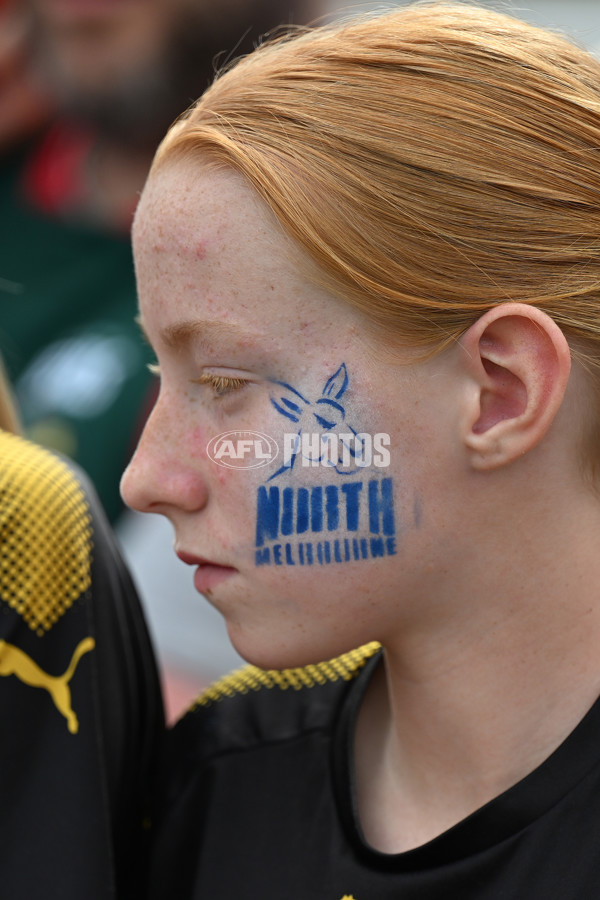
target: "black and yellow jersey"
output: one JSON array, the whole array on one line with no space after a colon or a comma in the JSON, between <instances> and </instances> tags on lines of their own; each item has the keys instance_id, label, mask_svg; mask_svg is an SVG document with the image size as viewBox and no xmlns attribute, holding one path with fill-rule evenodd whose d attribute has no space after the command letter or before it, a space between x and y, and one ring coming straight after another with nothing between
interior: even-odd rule
<instances>
[{"instance_id":1,"label":"black and yellow jersey","mask_svg":"<svg viewBox=\"0 0 600 900\"><path fill-rule=\"evenodd\" d=\"M151 782L163 730L162 703L154 659L136 592L116 548L99 504L82 476L60 458L19 437L0 431L0 896L9 900L100 900L140 897L146 870L147 819L151 811Z\"/></svg>"},{"instance_id":2,"label":"black and yellow jersey","mask_svg":"<svg viewBox=\"0 0 600 900\"><path fill-rule=\"evenodd\" d=\"M400 854L384 854L367 845L358 821L352 758L353 733L361 698L376 667L383 664L382 653L374 643L325 664L280 672L264 672L248 666L210 688L172 731L166 793L153 842L151 900L457 900L578 900L600 896L600 700L549 759L519 783L428 844Z\"/></svg>"}]
</instances>

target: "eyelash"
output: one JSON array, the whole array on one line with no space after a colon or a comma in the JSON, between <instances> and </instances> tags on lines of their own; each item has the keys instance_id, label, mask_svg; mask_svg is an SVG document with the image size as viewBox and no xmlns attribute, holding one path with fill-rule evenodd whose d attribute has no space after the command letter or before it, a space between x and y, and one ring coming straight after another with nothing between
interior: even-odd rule
<instances>
[{"instance_id":1,"label":"eyelash","mask_svg":"<svg viewBox=\"0 0 600 900\"><path fill-rule=\"evenodd\" d=\"M205 373L197 379L192 380L197 384L204 384L210 386L214 393L218 397L240 390L249 383L248 379L237 377L230 377Z\"/></svg>"},{"instance_id":2,"label":"eyelash","mask_svg":"<svg viewBox=\"0 0 600 900\"><path fill-rule=\"evenodd\" d=\"M194 384L208 385L213 390L214 394L218 397L240 390L250 382L246 379L238 377L230 377L206 373L196 379L191 379ZM148 369L153 375L160 376L160 367L156 364L149 364Z\"/></svg>"}]
</instances>

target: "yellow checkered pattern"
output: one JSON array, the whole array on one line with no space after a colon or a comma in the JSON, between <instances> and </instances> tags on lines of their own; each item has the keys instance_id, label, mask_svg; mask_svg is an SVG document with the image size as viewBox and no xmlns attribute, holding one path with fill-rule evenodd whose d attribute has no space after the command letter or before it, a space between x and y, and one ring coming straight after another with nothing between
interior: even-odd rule
<instances>
[{"instance_id":1,"label":"yellow checkered pattern","mask_svg":"<svg viewBox=\"0 0 600 900\"><path fill-rule=\"evenodd\" d=\"M348 681L354 678L357 673L380 648L380 643L372 642L334 659L305 667L279 670L263 670L252 665L241 667L212 684L193 704L190 711L198 707L204 707L236 694L245 694L252 690L277 688L283 690L298 690L305 687L310 687L342 679Z\"/></svg>"},{"instance_id":2,"label":"yellow checkered pattern","mask_svg":"<svg viewBox=\"0 0 600 900\"><path fill-rule=\"evenodd\" d=\"M91 521L85 496L76 478L63 462L49 452L17 436L0 431L0 598L19 614L31 629L40 636L47 632L91 585Z\"/></svg>"}]
</instances>

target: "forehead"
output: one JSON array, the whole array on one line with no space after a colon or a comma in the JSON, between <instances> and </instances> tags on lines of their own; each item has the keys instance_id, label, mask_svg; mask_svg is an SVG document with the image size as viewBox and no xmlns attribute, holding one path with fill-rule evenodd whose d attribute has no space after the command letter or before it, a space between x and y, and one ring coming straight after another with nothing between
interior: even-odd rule
<instances>
[{"instance_id":1,"label":"forehead","mask_svg":"<svg viewBox=\"0 0 600 900\"><path fill-rule=\"evenodd\" d=\"M142 195L133 227L133 242L136 259L157 265L168 264L172 271L196 271L205 280L221 275L233 281L241 274L247 279L260 274L262 281L284 277L302 279L302 251L286 234L270 210L240 174L230 169L206 167L194 160L179 162L168 162L150 177Z\"/></svg>"},{"instance_id":2,"label":"forehead","mask_svg":"<svg viewBox=\"0 0 600 900\"><path fill-rule=\"evenodd\" d=\"M187 319L204 318L233 322L249 329L251 324L269 333L303 329L307 336L334 323L337 328L356 319L357 315L347 304L318 287L309 274L315 269L302 250L285 232L271 211L241 175L232 170L207 167L196 160L166 162L152 174L143 192L134 224L133 239L142 319L158 317L163 328L173 318Z\"/></svg>"},{"instance_id":3,"label":"forehead","mask_svg":"<svg viewBox=\"0 0 600 900\"><path fill-rule=\"evenodd\" d=\"M133 238L135 251L174 252L182 257L191 251L200 259L204 259L210 251L224 250L228 239L238 239L244 236L244 230L252 220L264 220L260 231L265 234L276 229L275 220L269 221L268 210L241 176L231 169L214 169L192 160L166 162L150 175L141 197L133 227ZM147 246L148 240L152 241L152 249Z\"/></svg>"}]
</instances>

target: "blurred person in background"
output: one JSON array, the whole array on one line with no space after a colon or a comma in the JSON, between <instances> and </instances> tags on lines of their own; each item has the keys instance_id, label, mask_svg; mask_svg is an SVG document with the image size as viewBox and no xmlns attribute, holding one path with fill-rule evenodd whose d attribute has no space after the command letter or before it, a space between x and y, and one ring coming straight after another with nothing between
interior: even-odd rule
<instances>
[{"instance_id":1,"label":"blurred person in background","mask_svg":"<svg viewBox=\"0 0 600 900\"><path fill-rule=\"evenodd\" d=\"M16 0L0 0L0 150L4 152L25 135L30 133L45 123L49 115L48 101L39 85L36 85L28 61L24 37L27 27L24 17L16 14Z\"/></svg>"},{"instance_id":2,"label":"blurred person in background","mask_svg":"<svg viewBox=\"0 0 600 900\"><path fill-rule=\"evenodd\" d=\"M1 166L0 171L0 345L21 406L25 427L32 437L75 458L92 477L110 518L115 521L122 509L118 493L118 478L152 401L146 368L147 356L134 324L135 290L129 240L133 212L157 143L173 119L209 84L216 62L248 51L269 30L285 21L304 22L319 12L317 0L254 0L106 0L5 0L0 8L3 36L0 65Z\"/></svg>"}]
</instances>

